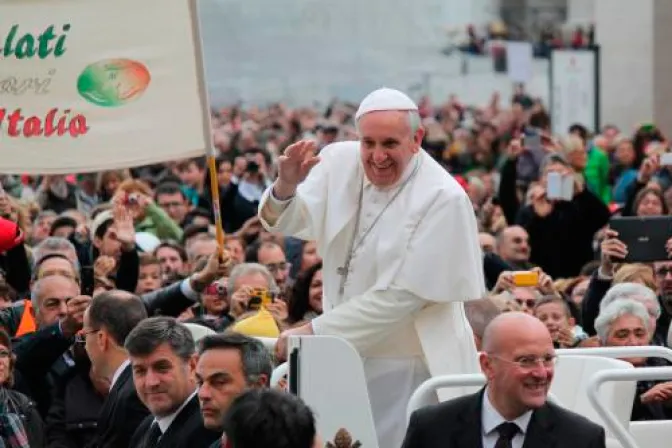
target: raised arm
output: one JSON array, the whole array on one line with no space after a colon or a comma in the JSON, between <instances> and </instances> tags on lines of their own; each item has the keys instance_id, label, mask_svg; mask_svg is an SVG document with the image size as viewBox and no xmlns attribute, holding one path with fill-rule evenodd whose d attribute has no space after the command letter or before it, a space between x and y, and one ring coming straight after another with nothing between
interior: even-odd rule
<instances>
[{"instance_id":1,"label":"raised arm","mask_svg":"<svg viewBox=\"0 0 672 448\"><path fill-rule=\"evenodd\" d=\"M311 173L314 167L320 162L320 158L315 155L316 149L316 143L310 140L303 140L289 146L284 153L278 160L278 178L265 192L260 202L259 209L259 216L263 226L271 232L277 232L303 239L315 239L315 229L320 225L315 222L315 217L311 210L309 196L326 194L326 170L321 166Z\"/></svg>"}]
</instances>

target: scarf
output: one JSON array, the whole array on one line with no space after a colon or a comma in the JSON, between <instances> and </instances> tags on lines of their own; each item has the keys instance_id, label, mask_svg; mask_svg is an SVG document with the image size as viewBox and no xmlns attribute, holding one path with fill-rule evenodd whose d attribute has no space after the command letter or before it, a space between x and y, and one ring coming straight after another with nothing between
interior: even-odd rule
<instances>
[{"instance_id":1,"label":"scarf","mask_svg":"<svg viewBox=\"0 0 672 448\"><path fill-rule=\"evenodd\" d=\"M0 389L0 448L30 448L30 446L25 428L23 422L21 410L15 399L8 392L4 387Z\"/></svg>"}]
</instances>

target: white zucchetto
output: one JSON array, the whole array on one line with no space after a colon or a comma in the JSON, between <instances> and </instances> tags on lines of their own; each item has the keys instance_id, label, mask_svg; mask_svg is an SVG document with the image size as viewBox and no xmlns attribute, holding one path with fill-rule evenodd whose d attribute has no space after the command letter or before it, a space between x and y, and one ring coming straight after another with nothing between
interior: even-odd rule
<instances>
[{"instance_id":1,"label":"white zucchetto","mask_svg":"<svg viewBox=\"0 0 672 448\"><path fill-rule=\"evenodd\" d=\"M378 111L396 110L403 111L418 110L417 105L405 94L398 90L387 88L382 88L372 92L363 99L355 115L355 120L357 120L363 115L371 112Z\"/></svg>"}]
</instances>

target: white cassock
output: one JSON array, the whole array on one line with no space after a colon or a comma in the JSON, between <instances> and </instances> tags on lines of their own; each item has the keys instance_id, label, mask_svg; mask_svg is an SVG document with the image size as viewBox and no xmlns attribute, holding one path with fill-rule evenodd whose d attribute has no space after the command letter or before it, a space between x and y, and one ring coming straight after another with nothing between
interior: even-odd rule
<instances>
[{"instance_id":1,"label":"white cassock","mask_svg":"<svg viewBox=\"0 0 672 448\"><path fill-rule=\"evenodd\" d=\"M366 179L360 157L359 141L335 143L324 148L320 154L321 161L298 188L295 196L287 201L277 201L268 189L262 197L259 216L266 229L307 240L316 240L319 252L323 259L323 314L312 321L314 334L339 336L354 346L362 356L380 448L393 448L401 445L406 429L406 408L413 391L431 375L479 372L476 348L462 302L479 298L486 294L476 220L471 202L462 187L423 150L414 156L396 186L385 191L378 189ZM369 232L353 255L343 295L339 294L341 278L337 269L345 264L356 226L358 203L363 184L363 199L356 241ZM374 226L369 230L375 219L406 180L407 184ZM440 395L442 400L464 394L460 389L445 389Z\"/></svg>"}]
</instances>

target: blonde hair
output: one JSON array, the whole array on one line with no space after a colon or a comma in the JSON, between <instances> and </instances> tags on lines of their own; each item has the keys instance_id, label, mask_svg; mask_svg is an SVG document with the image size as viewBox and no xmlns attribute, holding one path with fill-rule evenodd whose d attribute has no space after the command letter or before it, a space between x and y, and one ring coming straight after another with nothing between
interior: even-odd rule
<instances>
[{"instance_id":1,"label":"blonde hair","mask_svg":"<svg viewBox=\"0 0 672 448\"><path fill-rule=\"evenodd\" d=\"M584 144L583 140L579 137L575 135L570 135L562 139L561 146L561 153L565 156L576 151L584 151Z\"/></svg>"},{"instance_id":2,"label":"blonde hair","mask_svg":"<svg viewBox=\"0 0 672 448\"><path fill-rule=\"evenodd\" d=\"M148 184L141 180L133 179L127 179L119 184L117 191L120 192L124 192L128 194L133 193L140 193L150 197L154 196L153 195L152 190Z\"/></svg>"},{"instance_id":3,"label":"blonde hair","mask_svg":"<svg viewBox=\"0 0 672 448\"><path fill-rule=\"evenodd\" d=\"M657 289L653 269L648 265L640 263L633 263L629 264L624 264L614 273L613 284L626 283L640 283L655 291Z\"/></svg>"},{"instance_id":4,"label":"blonde hair","mask_svg":"<svg viewBox=\"0 0 672 448\"><path fill-rule=\"evenodd\" d=\"M510 298L509 294L499 294L488 297L500 310L502 312L522 311L522 307L514 300Z\"/></svg>"}]
</instances>

